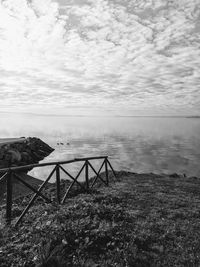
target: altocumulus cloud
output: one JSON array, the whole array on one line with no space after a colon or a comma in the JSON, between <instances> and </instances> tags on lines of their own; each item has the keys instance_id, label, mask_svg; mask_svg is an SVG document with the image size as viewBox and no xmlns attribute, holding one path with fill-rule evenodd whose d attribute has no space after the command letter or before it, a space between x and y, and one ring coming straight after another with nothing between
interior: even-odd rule
<instances>
[{"instance_id":1,"label":"altocumulus cloud","mask_svg":"<svg viewBox=\"0 0 200 267\"><path fill-rule=\"evenodd\" d=\"M130 115L149 114L198 114L200 110L200 7L199 0L84 0L58 1L42 0L0 0L0 101L1 109L8 110L21 110L42 112L49 111L53 113L94 112Z\"/></svg>"}]
</instances>

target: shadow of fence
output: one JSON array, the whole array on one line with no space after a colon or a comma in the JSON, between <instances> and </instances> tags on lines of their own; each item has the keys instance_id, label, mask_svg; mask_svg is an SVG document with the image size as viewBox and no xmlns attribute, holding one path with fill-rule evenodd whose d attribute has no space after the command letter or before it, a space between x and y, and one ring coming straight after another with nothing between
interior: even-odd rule
<instances>
[{"instance_id":1,"label":"shadow of fence","mask_svg":"<svg viewBox=\"0 0 200 267\"><path fill-rule=\"evenodd\" d=\"M28 204L24 209L16 221L15 225L18 225L34 203L37 198L39 197L43 198L45 202L51 203L52 201L49 197L45 196L42 192L44 188L49 182L55 173L56 181L55 180L56 189L57 203L64 204L72 188L75 184L84 192L89 193L92 188L94 187L98 179L107 186L109 185L109 169L111 170L115 178L116 178L115 172L107 156L102 156L98 157L77 158L67 161L62 161L46 163L26 165L26 166L13 167L2 169L0 169L0 173L3 174L0 178L0 181L6 181L6 213L5 215L7 224L11 224L12 220L13 191L13 183L15 179L22 184L34 193L30 200ZM53 167L50 173L46 179L42 182L38 189L36 188L26 181L26 172L31 168L42 167L46 166L51 166ZM69 173L64 165L66 165L75 162L84 162L78 173L75 177ZM61 197L61 180L60 175L62 171L71 181L65 191L64 195ZM92 162L94 160L103 160L98 171L93 167ZM95 175L96 175L94 179L90 179L89 174L89 170L92 170ZM77 180L84 171L84 181L81 182ZM104 168L105 174L105 178L103 179L100 174Z\"/></svg>"}]
</instances>

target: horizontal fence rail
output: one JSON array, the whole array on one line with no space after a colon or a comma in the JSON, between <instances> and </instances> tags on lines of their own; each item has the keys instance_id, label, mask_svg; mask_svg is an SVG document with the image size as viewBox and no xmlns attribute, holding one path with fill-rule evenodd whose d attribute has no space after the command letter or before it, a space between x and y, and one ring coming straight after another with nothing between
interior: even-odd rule
<instances>
[{"instance_id":1,"label":"horizontal fence rail","mask_svg":"<svg viewBox=\"0 0 200 267\"><path fill-rule=\"evenodd\" d=\"M57 203L64 204L72 188L75 184L84 192L89 193L94 186L98 180L105 184L107 187L109 184L109 172L108 167L116 179L116 174L107 156L101 156L99 157L92 157L76 158L71 160L65 161L61 161L45 163L37 164L32 164L24 166L20 166L1 169L0 170L1 175L0 179L0 183L2 180L6 181L6 218L7 224L11 224L12 218L13 191L13 183L15 179L22 184L34 193L28 204L22 212L14 225L18 225L26 214L37 198L40 197L46 201L46 202L50 203L53 201L42 193L42 191L55 173L56 178L55 183L56 187ZM41 184L37 189L26 181L26 172L31 168L42 167L47 166L54 166L47 178ZM75 162L83 162L83 164L77 175L75 177L69 173L63 165L69 164ZM65 191L63 197L61 197L61 180L60 176L61 172L67 176L71 181L68 187ZM90 161L94 160L104 160L97 172ZM96 175L94 179L90 182L89 172L89 168ZM85 180L81 182L78 179L83 171L84 173ZM100 176L100 172L104 169L105 173L105 177L104 179Z\"/></svg>"}]
</instances>

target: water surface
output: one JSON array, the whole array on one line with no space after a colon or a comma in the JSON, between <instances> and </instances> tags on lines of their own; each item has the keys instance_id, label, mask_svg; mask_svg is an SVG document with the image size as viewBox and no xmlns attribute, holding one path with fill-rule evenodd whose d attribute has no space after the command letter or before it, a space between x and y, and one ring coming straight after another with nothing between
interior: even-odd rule
<instances>
[{"instance_id":1,"label":"water surface","mask_svg":"<svg viewBox=\"0 0 200 267\"><path fill-rule=\"evenodd\" d=\"M77 157L83 157L108 155L113 166L117 170L125 170L137 172L174 173L174 172L191 176L200 176L200 119L196 118L175 118L143 117L111 117L107 118L97 117L69 117L24 115L13 115L4 113L0 115L0 138L9 138L27 136L35 136L40 138L56 149L48 158L43 161L68 160ZM47 172L46 168L32 170L32 174L44 179ZM71 164L68 168L75 175L82 164ZM96 169L101 162L94 162Z\"/></svg>"}]
</instances>

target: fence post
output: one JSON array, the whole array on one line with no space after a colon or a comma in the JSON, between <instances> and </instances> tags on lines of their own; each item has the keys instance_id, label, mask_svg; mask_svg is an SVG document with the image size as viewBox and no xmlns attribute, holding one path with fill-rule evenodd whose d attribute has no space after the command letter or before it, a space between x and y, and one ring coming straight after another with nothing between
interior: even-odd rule
<instances>
[{"instance_id":1,"label":"fence post","mask_svg":"<svg viewBox=\"0 0 200 267\"><path fill-rule=\"evenodd\" d=\"M108 167L107 158L105 158L104 164L105 162L105 167L106 181L106 185L108 186L109 185L108 172Z\"/></svg>"},{"instance_id":2,"label":"fence post","mask_svg":"<svg viewBox=\"0 0 200 267\"><path fill-rule=\"evenodd\" d=\"M88 160L86 160L85 165L85 176L86 186L86 190L89 191L89 173L88 166L89 168Z\"/></svg>"},{"instance_id":3,"label":"fence post","mask_svg":"<svg viewBox=\"0 0 200 267\"><path fill-rule=\"evenodd\" d=\"M57 193L57 200L59 204L61 203L60 188L60 171L59 164L57 164L56 167L56 179Z\"/></svg>"},{"instance_id":4,"label":"fence post","mask_svg":"<svg viewBox=\"0 0 200 267\"><path fill-rule=\"evenodd\" d=\"M6 204L6 220L7 224L11 224L12 210L12 172L10 171L8 171L7 178L7 189Z\"/></svg>"}]
</instances>

